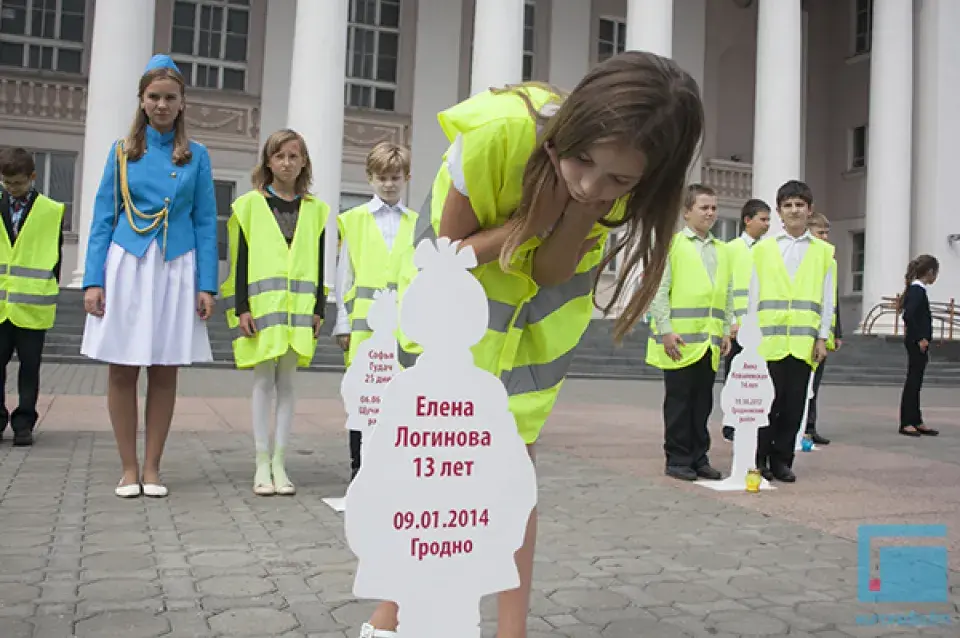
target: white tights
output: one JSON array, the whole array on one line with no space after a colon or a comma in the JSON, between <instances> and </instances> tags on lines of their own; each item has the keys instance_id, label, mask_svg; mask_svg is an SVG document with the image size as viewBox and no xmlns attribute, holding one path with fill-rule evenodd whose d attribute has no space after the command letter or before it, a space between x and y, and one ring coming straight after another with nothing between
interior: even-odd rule
<instances>
[{"instance_id":1,"label":"white tights","mask_svg":"<svg viewBox=\"0 0 960 638\"><path fill-rule=\"evenodd\" d=\"M252 402L253 427L256 450L259 453L270 453L270 434L271 412L274 390L276 394L276 417L275 448L282 451L286 448L293 421L295 402L293 378L296 371L298 355L292 349L277 360L263 362L255 366Z\"/></svg>"}]
</instances>

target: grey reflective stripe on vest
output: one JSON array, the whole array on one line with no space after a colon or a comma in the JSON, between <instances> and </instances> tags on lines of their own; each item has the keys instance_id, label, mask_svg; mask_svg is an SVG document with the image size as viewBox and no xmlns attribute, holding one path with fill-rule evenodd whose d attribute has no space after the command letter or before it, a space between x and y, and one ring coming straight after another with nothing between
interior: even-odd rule
<instances>
[{"instance_id":1,"label":"grey reflective stripe on vest","mask_svg":"<svg viewBox=\"0 0 960 638\"><path fill-rule=\"evenodd\" d=\"M725 310L711 307L703 308L670 308L670 319L686 319L711 318L723 320L726 316Z\"/></svg>"},{"instance_id":2,"label":"grey reflective stripe on vest","mask_svg":"<svg viewBox=\"0 0 960 638\"><path fill-rule=\"evenodd\" d=\"M761 328L761 332L762 336L789 336L810 337L815 339L819 338L819 330L806 326L766 326Z\"/></svg>"},{"instance_id":3,"label":"grey reflective stripe on vest","mask_svg":"<svg viewBox=\"0 0 960 638\"><path fill-rule=\"evenodd\" d=\"M509 396L515 396L544 390L554 387L565 378L573 359L575 348L548 363L517 367L503 372L500 377Z\"/></svg>"},{"instance_id":4,"label":"grey reflective stripe on vest","mask_svg":"<svg viewBox=\"0 0 960 638\"><path fill-rule=\"evenodd\" d=\"M287 291L289 281L289 291L298 294L316 294L318 286L313 281L299 280L289 280L284 277L272 277L250 283L247 288L248 294L248 300L259 294L268 292ZM223 299L222 302L225 310L235 308L235 296L231 295Z\"/></svg>"},{"instance_id":5,"label":"grey reflective stripe on vest","mask_svg":"<svg viewBox=\"0 0 960 638\"><path fill-rule=\"evenodd\" d=\"M702 343L709 341L713 346L720 347L722 343L722 337L703 332L699 333L679 333L676 335L688 345ZM663 335L653 335L653 341L661 346L663 343Z\"/></svg>"},{"instance_id":6,"label":"grey reflective stripe on vest","mask_svg":"<svg viewBox=\"0 0 960 638\"><path fill-rule=\"evenodd\" d=\"M44 280L54 279L53 270L45 269L41 269L18 266L5 265L0 272L0 275L8 275L31 279Z\"/></svg>"},{"instance_id":7,"label":"grey reflective stripe on vest","mask_svg":"<svg viewBox=\"0 0 960 638\"><path fill-rule=\"evenodd\" d=\"M358 286L354 296L343 304L344 305L348 315L353 314L353 308L357 299L368 300L373 300L376 292L380 291L381 289L372 287ZM388 283L385 289L396 291L399 286L395 283Z\"/></svg>"},{"instance_id":8,"label":"grey reflective stripe on vest","mask_svg":"<svg viewBox=\"0 0 960 638\"><path fill-rule=\"evenodd\" d=\"M58 293L50 295L45 295L21 293L10 293L0 289L0 301L12 304L19 304L40 306L49 305L54 305L57 303Z\"/></svg>"},{"instance_id":9,"label":"grey reflective stripe on vest","mask_svg":"<svg viewBox=\"0 0 960 638\"><path fill-rule=\"evenodd\" d=\"M259 317L254 320L257 331L261 331L272 327L281 326L289 326L295 328L306 327L313 328L313 314L296 314L284 312L272 312ZM240 337L245 337L238 327L237 331Z\"/></svg>"},{"instance_id":10,"label":"grey reflective stripe on vest","mask_svg":"<svg viewBox=\"0 0 960 638\"><path fill-rule=\"evenodd\" d=\"M414 238L413 242L414 248L425 239L429 239L435 242L437 237L432 222L432 186L419 212L414 231Z\"/></svg>"},{"instance_id":11,"label":"grey reflective stripe on vest","mask_svg":"<svg viewBox=\"0 0 960 638\"><path fill-rule=\"evenodd\" d=\"M351 332L372 332L372 329L369 325L366 318L356 318L351 321Z\"/></svg>"},{"instance_id":12,"label":"grey reflective stripe on vest","mask_svg":"<svg viewBox=\"0 0 960 638\"><path fill-rule=\"evenodd\" d=\"M12 304L43 306L56 305L59 292L48 295L31 293L11 293L5 290L0 290L0 300ZM47 281L55 278L51 270L8 265L4 265L0 271L0 275L8 275L28 279Z\"/></svg>"},{"instance_id":13,"label":"grey reflective stripe on vest","mask_svg":"<svg viewBox=\"0 0 960 638\"><path fill-rule=\"evenodd\" d=\"M404 368L408 368L413 366L419 358L419 353L408 352L398 345L397 355L397 359L400 365Z\"/></svg>"},{"instance_id":14,"label":"grey reflective stripe on vest","mask_svg":"<svg viewBox=\"0 0 960 638\"><path fill-rule=\"evenodd\" d=\"M744 297L749 297L749 289L733 289L732 294L735 298Z\"/></svg>"},{"instance_id":15,"label":"grey reflective stripe on vest","mask_svg":"<svg viewBox=\"0 0 960 638\"><path fill-rule=\"evenodd\" d=\"M822 313L822 306L819 302L805 301L796 301L768 300L766 301L760 301L757 306L757 311L774 310L791 310L812 311L818 314Z\"/></svg>"}]
</instances>

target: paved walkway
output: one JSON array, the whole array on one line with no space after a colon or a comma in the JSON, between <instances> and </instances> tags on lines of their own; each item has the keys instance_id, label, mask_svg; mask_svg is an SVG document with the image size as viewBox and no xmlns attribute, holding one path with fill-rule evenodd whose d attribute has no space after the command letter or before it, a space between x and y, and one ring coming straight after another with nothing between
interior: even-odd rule
<instances>
[{"instance_id":1,"label":"paved walkway","mask_svg":"<svg viewBox=\"0 0 960 638\"><path fill-rule=\"evenodd\" d=\"M953 568L960 559L960 400L954 390L925 390L927 423L942 430L939 439L909 439L895 435L897 391L887 388L824 388L822 431L836 442L797 460L798 483L758 495L720 494L662 476L661 387L652 383L571 381L542 441L539 463L541 521L530 637L583 638L782 636L832 638L887 635L960 636L955 592L951 604L902 606L857 603L856 526L862 523L947 523ZM351 596L354 560L343 539L342 518L320 500L343 492L349 472L337 375L309 373L298 376L300 397L289 470L301 489L294 498L257 498L251 493L252 451L248 412L249 374L190 369L181 373L181 397L163 467L170 499L122 501L111 494L120 472L104 405L105 369L95 366L50 365L44 371L41 423L35 447L23 449L0 443L0 638L108 638L233 636L354 638L372 606ZM862 616L910 612L949 615L953 626L923 628L863 625ZM729 445L717 440L712 460L721 469L729 466ZM492 599L483 605L486 621L496 617ZM957 572L950 572L951 593L960 583Z\"/></svg>"}]
</instances>

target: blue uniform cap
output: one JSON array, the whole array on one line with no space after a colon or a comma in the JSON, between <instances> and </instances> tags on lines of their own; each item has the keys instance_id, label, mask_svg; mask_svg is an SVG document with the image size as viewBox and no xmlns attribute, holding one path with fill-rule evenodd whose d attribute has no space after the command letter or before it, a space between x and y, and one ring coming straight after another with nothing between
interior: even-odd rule
<instances>
[{"instance_id":1,"label":"blue uniform cap","mask_svg":"<svg viewBox=\"0 0 960 638\"><path fill-rule=\"evenodd\" d=\"M157 54L152 57L148 63L144 72L145 74L159 68L168 68L180 73L180 71L170 56L163 54Z\"/></svg>"}]
</instances>

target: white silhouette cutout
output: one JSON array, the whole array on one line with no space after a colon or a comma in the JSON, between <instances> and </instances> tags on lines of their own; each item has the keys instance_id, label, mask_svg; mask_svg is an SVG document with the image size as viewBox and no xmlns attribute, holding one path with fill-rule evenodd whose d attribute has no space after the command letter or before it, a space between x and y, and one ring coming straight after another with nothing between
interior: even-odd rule
<instances>
[{"instance_id":1,"label":"white silhouette cutout","mask_svg":"<svg viewBox=\"0 0 960 638\"><path fill-rule=\"evenodd\" d=\"M514 555L522 544L527 522L537 499L535 471L508 405L506 392L499 378L475 366L470 348L484 336L488 322L488 306L483 288L469 270L477 264L472 248L457 252L458 244L442 238L420 242L413 258L419 271L401 301L400 321L403 332L424 348L415 366L399 371L384 392L378 426L365 443L366 453L360 472L348 488L345 526L348 543L359 561L353 592L360 598L395 601L399 606L399 638L480 638L480 597L520 586Z\"/></svg>"},{"instance_id":2,"label":"white silhouette cutout","mask_svg":"<svg viewBox=\"0 0 960 638\"><path fill-rule=\"evenodd\" d=\"M397 347L396 329L398 321L396 292L391 290L376 291L367 316L367 322L372 332L371 336L360 344L351 363L342 380L341 393L348 416L346 426L347 430L361 430L367 435L376 427L382 399L382 393L392 379L398 368L396 359Z\"/></svg>"},{"instance_id":3,"label":"white silhouette cutout","mask_svg":"<svg viewBox=\"0 0 960 638\"><path fill-rule=\"evenodd\" d=\"M805 407L801 426L797 434L795 445L795 451L802 451L802 444L806 430L807 423L809 418L809 410L810 402L813 398L815 394L814 390L815 370L813 370L810 375L807 392L807 399L805 403ZM811 441L811 446L810 451L819 449Z\"/></svg>"},{"instance_id":4,"label":"white silhouette cutout","mask_svg":"<svg viewBox=\"0 0 960 638\"><path fill-rule=\"evenodd\" d=\"M359 346L342 380L341 395L347 415L346 429L364 431L364 442L361 448L361 463L363 458L367 437L371 435L377 424L384 390L398 369L396 328L398 323L397 308L397 295L395 291L385 289L375 292L366 320L373 334ZM345 497L325 497L322 501L339 513L345 511Z\"/></svg>"},{"instance_id":5,"label":"white silhouette cutout","mask_svg":"<svg viewBox=\"0 0 960 638\"><path fill-rule=\"evenodd\" d=\"M760 355L758 349L762 338L756 314L752 313L743 318L737 336L743 350L732 359L732 368L721 392L721 405L724 423L732 423L735 428L732 465L730 476L722 481L697 481L701 486L720 491L746 491L746 478L749 470L756 467L756 454L759 428L769 426L769 413L775 394L773 383L770 378L766 361ZM777 489L765 479L761 479L761 489Z\"/></svg>"}]
</instances>

